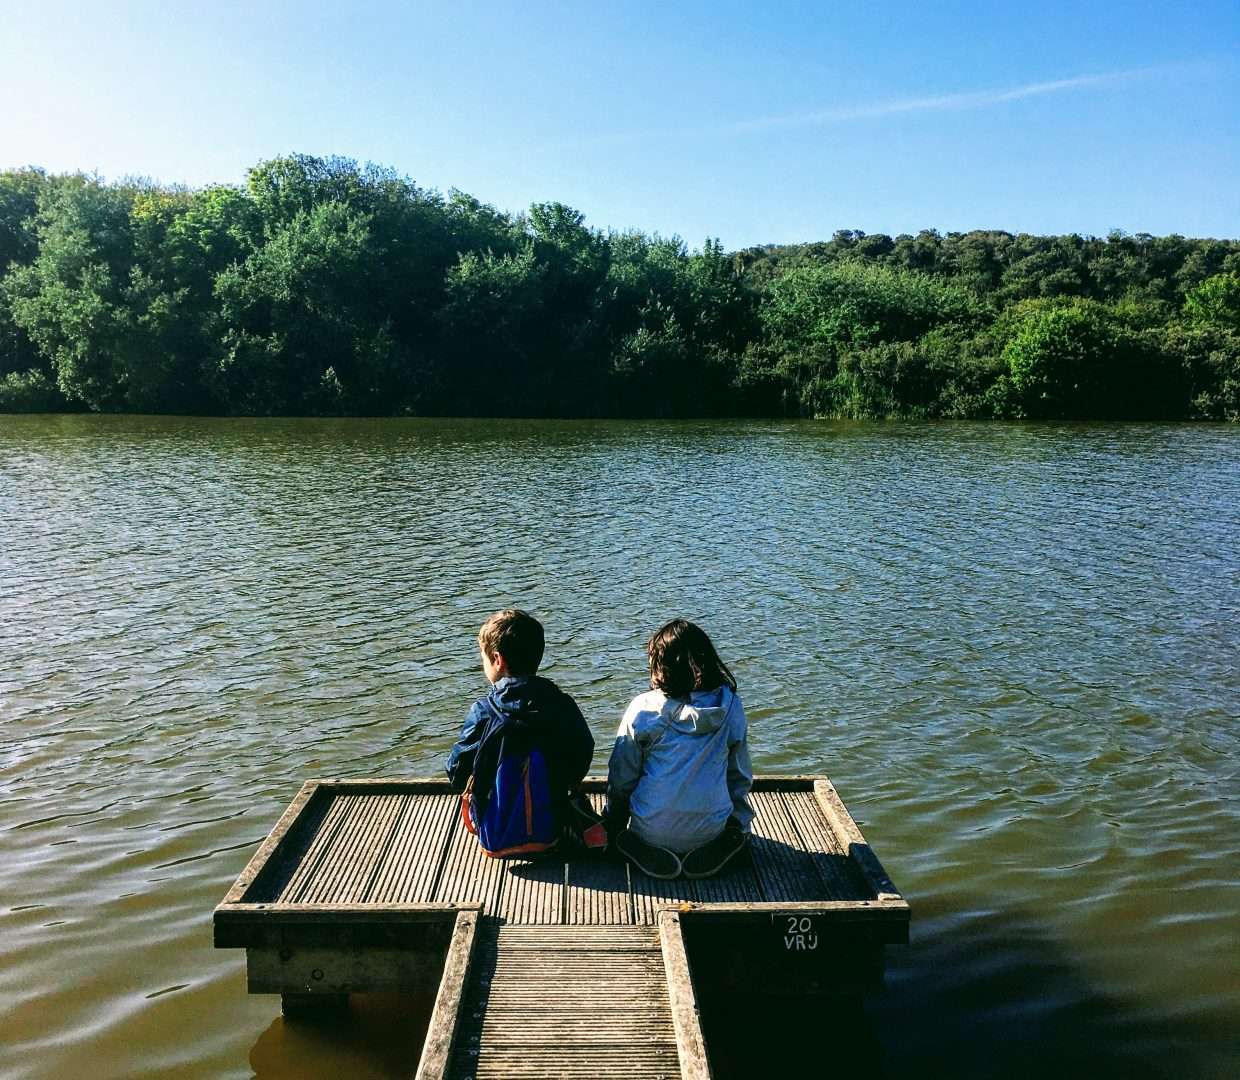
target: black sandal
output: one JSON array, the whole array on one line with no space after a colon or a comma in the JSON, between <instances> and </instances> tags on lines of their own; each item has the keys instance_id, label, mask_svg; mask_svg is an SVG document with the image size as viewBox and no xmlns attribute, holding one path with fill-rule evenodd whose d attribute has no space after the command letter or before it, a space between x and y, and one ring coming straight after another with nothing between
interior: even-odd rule
<instances>
[{"instance_id":1,"label":"black sandal","mask_svg":"<svg viewBox=\"0 0 1240 1080\"><path fill-rule=\"evenodd\" d=\"M615 847L635 866L650 877L665 880L674 879L681 874L681 859L670 850L646 842L628 829L624 829L613 840Z\"/></svg>"},{"instance_id":2,"label":"black sandal","mask_svg":"<svg viewBox=\"0 0 1240 1080\"><path fill-rule=\"evenodd\" d=\"M697 879L709 877L719 872L731 860L748 847L748 835L738 828L726 828L721 834L707 843L687 853L682 859L682 869L686 878Z\"/></svg>"}]
</instances>

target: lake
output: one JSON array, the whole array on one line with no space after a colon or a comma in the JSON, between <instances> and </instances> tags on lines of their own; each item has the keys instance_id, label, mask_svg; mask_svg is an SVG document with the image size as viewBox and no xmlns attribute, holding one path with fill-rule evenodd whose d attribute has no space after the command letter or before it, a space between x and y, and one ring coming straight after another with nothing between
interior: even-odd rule
<instances>
[{"instance_id":1,"label":"lake","mask_svg":"<svg viewBox=\"0 0 1240 1080\"><path fill-rule=\"evenodd\" d=\"M740 681L756 769L829 773L913 910L913 943L889 949L888 991L868 1005L865 1036L889 1074L1235 1077L1240 1060L1240 428L1209 425L1047 425L794 422L527 422L0 416L0 1073L6 1077L391 1076L416 1059L415 1001L367 998L336 1028L285 1027L276 997L246 995L243 952L212 949L210 913L304 778L435 774L483 680L474 643L478 624L493 608L519 604L546 623L546 673L578 699L596 735L599 772L623 707L645 684L643 640L677 614L703 623Z\"/></svg>"}]
</instances>

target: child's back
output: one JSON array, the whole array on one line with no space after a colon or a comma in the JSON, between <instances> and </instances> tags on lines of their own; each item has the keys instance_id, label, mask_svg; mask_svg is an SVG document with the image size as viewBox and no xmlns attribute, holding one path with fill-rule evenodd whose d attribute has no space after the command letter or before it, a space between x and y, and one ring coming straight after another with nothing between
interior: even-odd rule
<instances>
[{"instance_id":1,"label":"child's back","mask_svg":"<svg viewBox=\"0 0 1240 1080\"><path fill-rule=\"evenodd\" d=\"M624 714L609 764L607 807L608 827L620 852L653 877L705 877L717 872L746 847L753 814L747 798L753 779L748 753L746 719L733 676L702 629L680 618L657 630L647 646L652 689L634 699Z\"/></svg>"},{"instance_id":2,"label":"child's back","mask_svg":"<svg viewBox=\"0 0 1240 1080\"><path fill-rule=\"evenodd\" d=\"M460 741L454 746L446 768L454 789L462 791L472 774L475 794L490 793L504 743L523 749L540 749L547 763L550 789L556 799L565 798L588 772L594 749L594 740L574 699L543 676L503 676L493 685L489 693L472 704Z\"/></svg>"},{"instance_id":3,"label":"child's back","mask_svg":"<svg viewBox=\"0 0 1240 1080\"><path fill-rule=\"evenodd\" d=\"M494 854L544 849L571 819L568 796L588 772L594 749L593 738L574 700L549 680L536 674L545 647L542 625L526 612L509 608L490 617L478 632L482 667L492 689L472 705L461 734L448 759L446 771L455 790L463 791L470 785L468 826L478 829L485 848ZM494 802L494 811L488 818L487 809Z\"/></svg>"},{"instance_id":4,"label":"child's back","mask_svg":"<svg viewBox=\"0 0 1240 1080\"><path fill-rule=\"evenodd\" d=\"M670 698L657 688L635 698L623 717L609 768L609 785L629 794L630 829L647 842L682 854L717 837L732 816L746 830L752 817L746 799L752 780L745 748L746 722L742 701L730 687L722 685L708 691L691 691L687 700Z\"/></svg>"}]
</instances>

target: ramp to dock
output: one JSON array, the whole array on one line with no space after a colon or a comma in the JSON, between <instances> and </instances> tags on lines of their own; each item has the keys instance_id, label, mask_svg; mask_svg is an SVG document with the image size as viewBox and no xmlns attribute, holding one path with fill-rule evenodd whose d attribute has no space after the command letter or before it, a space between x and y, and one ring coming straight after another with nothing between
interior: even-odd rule
<instances>
[{"instance_id":1,"label":"ramp to dock","mask_svg":"<svg viewBox=\"0 0 1240 1080\"><path fill-rule=\"evenodd\" d=\"M603 1076L690 1078L707 1076L704 1050L693 1002L684 1002L675 956L668 965L664 938L658 927L505 926L487 919L479 929L467 978L459 985L460 1005L450 1008L457 987L445 985L418 1075L419 1079L451 1078L538 1077L592 1078ZM679 1031L674 1004L681 1006L681 1022ZM677 947L675 933L669 935L673 955Z\"/></svg>"},{"instance_id":2,"label":"ramp to dock","mask_svg":"<svg viewBox=\"0 0 1240 1080\"><path fill-rule=\"evenodd\" d=\"M680 1074L658 931L652 928L627 927L611 932L599 928L533 927L502 927L484 938L455 1053L453 1075L478 1077L547 1076L668 1076Z\"/></svg>"}]
</instances>

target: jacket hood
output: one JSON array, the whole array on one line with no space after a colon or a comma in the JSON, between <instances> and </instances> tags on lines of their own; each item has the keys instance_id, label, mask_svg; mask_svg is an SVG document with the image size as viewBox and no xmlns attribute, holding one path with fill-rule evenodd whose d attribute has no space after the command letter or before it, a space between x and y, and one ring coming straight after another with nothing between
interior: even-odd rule
<instances>
[{"instance_id":1,"label":"jacket hood","mask_svg":"<svg viewBox=\"0 0 1240 1080\"><path fill-rule=\"evenodd\" d=\"M547 679L535 675L527 677L505 677L495 683L487 700L494 710L510 725L536 732L556 722L559 700L563 695L562 691Z\"/></svg>"},{"instance_id":2,"label":"jacket hood","mask_svg":"<svg viewBox=\"0 0 1240 1080\"><path fill-rule=\"evenodd\" d=\"M669 724L684 733L706 735L719 730L726 722L728 714L735 699L733 691L725 685L709 691L693 691L688 700L667 698L660 711Z\"/></svg>"}]
</instances>

